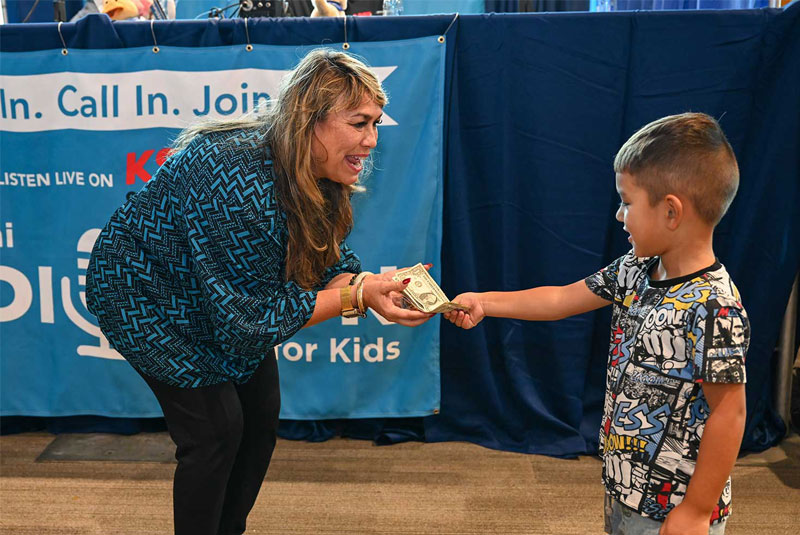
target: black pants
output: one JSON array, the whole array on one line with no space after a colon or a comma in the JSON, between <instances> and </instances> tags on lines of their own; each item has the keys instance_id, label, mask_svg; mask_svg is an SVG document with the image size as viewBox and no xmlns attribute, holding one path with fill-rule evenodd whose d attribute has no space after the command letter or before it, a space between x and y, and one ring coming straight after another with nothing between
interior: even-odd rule
<instances>
[{"instance_id":1,"label":"black pants","mask_svg":"<svg viewBox=\"0 0 800 535\"><path fill-rule=\"evenodd\" d=\"M236 535L244 533L247 516L255 501L266 473L275 446L280 406L280 397L277 364L273 354L269 354L246 384L239 385L229 382L208 387L194 388L175 387L143 375L163 410L170 435L177 447L176 456L178 463L174 476L173 493L175 535Z\"/></svg>"}]
</instances>

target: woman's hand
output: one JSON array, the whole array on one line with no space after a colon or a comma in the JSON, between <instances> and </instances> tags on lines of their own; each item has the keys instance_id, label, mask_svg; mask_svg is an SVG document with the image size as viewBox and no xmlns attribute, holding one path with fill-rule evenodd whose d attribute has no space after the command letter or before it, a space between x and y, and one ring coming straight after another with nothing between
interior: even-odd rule
<instances>
[{"instance_id":1,"label":"woman's hand","mask_svg":"<svg viewBox=\"0 0 800 535\"><path fill-rule=\"evenodd\" d=\"M464 329L470 329L476 326L485 316L483 306L480 300L479 294L473 293L463 293L456 297L453 302L469 307L469 311L454 310L444 315L447 320Z\"/></svg>"},{"instance_id":2,"label":"woman's hand","mask_svg":"<svg viewBox=\"0 0 800 535\"><path fill-rule=\"evenodd\" d=\"M430 319L434 315L411 309L405 309L401 307L402 301L402 293L410 279L400 282L393 281L390 274L385 273L378 275L368 275L363 282L363 297L365 305L372 309L386 319L399 324L412 327L420 325Z\"/></svg>"}]
</instances>

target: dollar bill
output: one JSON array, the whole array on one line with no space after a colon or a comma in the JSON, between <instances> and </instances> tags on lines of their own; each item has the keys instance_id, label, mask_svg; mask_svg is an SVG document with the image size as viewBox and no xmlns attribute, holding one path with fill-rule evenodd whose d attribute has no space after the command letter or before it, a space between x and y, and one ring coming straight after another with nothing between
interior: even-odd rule
<instances>
[{"instance_id":1,"label":"dollar bill","mask_svg":"<svg viewBox=\"0 0 800 535\"><path fill-rule=\"evenodd\" d=\"M455 310L462 310L467 311L470 309L464 305L452 302L447 302L428 312L433 313L446 313ZM410 299L404 296L402 308L411 309L423 310L424 306L420 304L416 304Z\"/></svg>"},{"instance_id":2,"label":"dollar bill","mask_svg":"<svg viewBox=\"0 0 800 535\"><path fill-rule=\"evenodd\" d=\"M422 264L416 264L418 265L398 271L394 276L394 280L401 281L407 278L411 279L403 293L413 306L418 309L427 312L432 312L441 305L449 301L438 285L429 274Z\"/></svg>"},{"instance_id":3,"label":"dollar bill","mask_svg":"<svg viewBox=\"0 0 800 535\"><path fill-rule=\"evenodd\" d=\"M432 312L437 313L446 313L454 310L458 310L469 311L469 307L464 305L453 302L448 302L438 307Z\"/></svg>"},{"instance_id":4,"label":"dollar bill","mask_svg":"<svg viewBox=\"0 0 800 535\"><path fill-rule=\"evenodd\" d=\"M400 281L410 278L411 280L402 293L410 305L419 310L428 313L445 313L454 310L470 310L466 306L451 302L421 263L411 267L400 270L393 276L393 280Z\"/></svg>"}]
</instances>

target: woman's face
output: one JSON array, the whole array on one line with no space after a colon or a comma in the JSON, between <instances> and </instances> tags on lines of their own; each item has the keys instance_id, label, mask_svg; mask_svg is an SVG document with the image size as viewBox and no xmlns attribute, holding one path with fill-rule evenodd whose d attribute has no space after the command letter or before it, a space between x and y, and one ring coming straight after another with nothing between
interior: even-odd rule
<instances>
[{"instance_id":1,"label":"woman's face","mask_svg":"<svg viewBox=\"0 0 800 535\"><path fill-rule=\"evenodd\" d=\"M346 185L355 184L363 167L363 160L369 156L371 150L376 146L378 135L377 127L382 116L382 108L366 96L358 107L331 113L315 126L315 134L312 138L312 171L315 177L324 178Z\"/></svg>"}]
</instances>

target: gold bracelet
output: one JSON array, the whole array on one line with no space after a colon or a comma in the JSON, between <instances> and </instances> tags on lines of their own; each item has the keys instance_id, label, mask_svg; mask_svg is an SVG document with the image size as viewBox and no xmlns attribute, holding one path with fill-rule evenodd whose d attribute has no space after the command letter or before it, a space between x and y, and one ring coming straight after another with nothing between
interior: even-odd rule
<instances>
[{"instance_id":1,"label":"gold bracelet","mask_svg":"<svg viewBox=\"0 0 800 535\"><path fill-rule=\"evenodd\" d=\"M374 275L374 273L367 271L362 271L362 272L355 276L352 285L356 286L360 283L369 275Z\"/></svg>"},{"instance_id":2,"label":"gold bracelet","mask_svg":"<svg viewBox=\"0 0 800 535\"><path fill-rule=\"evenodd\" d=\"M363 294L364 280L362 280L358 286L356 291L357 303L361 318L362 317L366 317L367 308L364 303Z\"/></svg>"}]
</instances>

